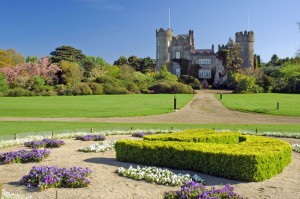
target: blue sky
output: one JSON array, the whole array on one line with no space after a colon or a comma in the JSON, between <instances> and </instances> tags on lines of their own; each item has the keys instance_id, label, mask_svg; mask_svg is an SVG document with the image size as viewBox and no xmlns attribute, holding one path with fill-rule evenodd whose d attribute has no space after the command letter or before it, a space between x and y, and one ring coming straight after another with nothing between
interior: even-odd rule
<instances>
[{"instance_id":1,"label":"blue sky","mask_svg":"<svg viewBox=\"0 0 300 199\"><path fill-rule=\"evenodd\" d=\"M300 20L300 0L253 0L249 1L239 0L123 0L0 0L0 49L14 48L25 56L46 56L57 47L64 45L69 45L81 50L87 55L99 56L111 63L120 56L155 57L155 29L168 27L168 10L171 9L171 26L175 34L186 34L190 28L194 30L195 44L196 48L210 48L212 44L226 44L229 37L234 38L235 32L247 30L248 26L248 15L250 27L255 33L255 53L260 54L263 61L268 61L274 52L281 58L294 56L296 51L300 46L300 32L297 24Z\"/></svg>"}]
</instances>

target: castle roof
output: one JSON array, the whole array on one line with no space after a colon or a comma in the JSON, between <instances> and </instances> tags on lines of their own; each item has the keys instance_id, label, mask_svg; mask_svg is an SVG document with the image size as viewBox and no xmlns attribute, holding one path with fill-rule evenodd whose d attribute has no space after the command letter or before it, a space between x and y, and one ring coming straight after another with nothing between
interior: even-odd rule
<instances>
[{"instance_id":1,"label":"castle roof","mask_svg":"<svg viewBox=\"0 0 300 199\"><path fill-rule=\"evenodd\" d=\"M177 36L176 34L176 38L177 40L180 36L181 37L185 39L189 37L189 35L187 34L178 34Z\"/></svg>"},{"instance_id":2,"label":"castle roof","mask_svg":"<svg viewBox=\"0 0 300 199\"><path fill-rule=\"evenodd\" d=\"M195 49L191 51L193 52L191 53L198 54L210 54L215 52L211 49Z\"/></svg>"}]
</instances>

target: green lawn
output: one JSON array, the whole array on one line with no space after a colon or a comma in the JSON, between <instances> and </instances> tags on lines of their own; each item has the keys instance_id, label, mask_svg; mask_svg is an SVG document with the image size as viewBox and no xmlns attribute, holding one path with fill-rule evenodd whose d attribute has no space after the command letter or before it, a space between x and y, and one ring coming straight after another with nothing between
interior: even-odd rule
<instances>
[{"instance_id":1,"label":"green lawn","mask_svg":"<svg viewBox=\"0 0 300 199\"><path fill-rule=\"evenodd\" d=\"M256 131L256 128L260 132L300 132L300 124L290 125L282 125L278 124L274 125L264 124L247 125L235 124L172 124L158 123L154 124L148 123L109 123L87 122L20 122L10 121L8 122L0 122L0 140L3 139L13 138L14 133L19 135L17 136L24 137L36 134L40 135L51 134L52 130L58 133L73 132L89 132L92 127L94 131L109 130L119 130L142 129L166 129L164 130L173 129L179 129L202 128L211 128L220 129L237 130L241 130Z\"/></svg>"},{"instance_id":2,"label":"green lawn","mask_svg":"<svg viewBox=\"0 0 300 199\"><path fill-rule=\"evenodd\" d=\"M274 115L293 116L300 116L300 94L284 94L266 93L261 94L223 94L223 100L219 100L227 107L232 110L236 110L240 111L261 113ZM277 102L279 102L279 110L277 110ZM216 95L216 98L219 99L219 95Z\"/></svg>"},{"instance_id":3,"label":"green lawn","mask_svg":"<svg viewBox=\"0 0 300 199\"><path fill-rule=\"evenodd\" d=\"M167 113L173 111L174 95L166 94L157 94L153 95L141 94L136 94L134 95L104 95L82 96L62 96L40 97L0 97L0 117L43 117L58 118L60 117L65 118L72 117L89 118L112 117L118 117L152 115ZM181 108L189 102L194 95L190 94L177 94L177 108Z\"/></svg>"}]
</instances>

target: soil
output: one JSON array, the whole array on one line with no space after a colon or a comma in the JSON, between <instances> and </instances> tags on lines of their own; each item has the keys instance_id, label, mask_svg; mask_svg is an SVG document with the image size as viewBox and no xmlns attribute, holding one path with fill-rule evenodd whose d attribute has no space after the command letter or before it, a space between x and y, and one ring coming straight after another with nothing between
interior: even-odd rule
<instances>
[{"instance_id":1,"label":"soil","mask_svg":"<svg viewBox=\"0 0 300 199\"><path fill-rule=\"evenodd\" d=\"M89 145L96 142L85 142L71 139L67 139L65 145L58 149L51 149L51 154L46 160L40 163L15 164L7 165L0 165L0 182L3 182L3 188L10 192L31 196L34 198L99 198L116 199L120 198L151 199L162 198L165 191L174 190L178 190L179 186L171 186L157 185L153 183L147 183L143 181L138 181L118 176L115 172L118 167L124 167L128 168L130 165L137 166L134 164L119 162L116 159L114 150L101 153L85 153L77 151L80 147ZM150 116L115 118L0 118L0 121L67 121L94 122L157 123L176 123L223 124L300 124L300 117L294 117L276 116L246 113L228 110L214 97L214 93L218 93L222 91L200 90L191 102L186 105L183 109L172 113L160 115ZM196 173L206 180L208 186L230 184L234 185L236 192L242 196L253 198L267 199L268 198L283 199L281 198L300 199L300 154L293 151L292 158L292 162L285 168L283 172L269 179L262 182L243 182L221 178L200 173ZM89 167L93 172L91 178L91 184L86 188L73 189L67 188L58 188L46 190L42 192L38 192L34 189L29 189L19 184L20 178L28 173L33 165L41 165L63 167L69 168L74 166ZM120 135L116 136L108 136L106 140L131 139L137 139L127 135ZM18 150L25 147L20 146L1 149L1 152ZM289 138L284 140L290 143L300 143L299 139L293 139ZM189 173L193 175L195 172L176 170L172 170L177 173Z\"/></svg>"},{"instance_id":2,"label":"soil","mask_svg":"<svg viewBox=\"0 0 300 199\"><path fill-rule=\"evenodd\" d=\"M125 163L117 161L115 157L115 150L105 152L95 153L87 153L79 152L78 149L83 146L87 146L96 142L86 142L73 139L67 139L65 145L57 149L51 149L51 153L49 157L40 163L15 164L5 165L0 165L0 179L3 183L3 188L10 192L38 198L91 198L120 199L126 198L145 199L154 199L163 198L163 193L172 190L174 191L179 189L179 186L171 186L159 185L142 181L138 181L120 176L114 172L120 167L128 168L131 165L136 166L135 164ZM188 173L192 175L196 174L207 180L207 186L217 186L221 184L233 184L236 192L242 196L253 198L276 198L280 199L284 198L295 199L300 197L300 154L293 151L292 158L292 162L285 168L283 172L269 179L262 182L244 182L226 179L194 172L179 170L172 170L177 173ZM69 168L74 166L89 167L93 172L90 178L91 182L89 186L85 188L79 188L75 189L67 188L54 188L39 192L34 189L29 189L19 184L19 180L25 175L29 173L30 169L35 165L39 165L63 167ZM127 135L107 136L107 140L130 139L137 139ZM17 150L25 148L21 146L2 149L1 152ZM291 143L296 143L298 139L284 139Z\"/></svg>"}]
</instances>

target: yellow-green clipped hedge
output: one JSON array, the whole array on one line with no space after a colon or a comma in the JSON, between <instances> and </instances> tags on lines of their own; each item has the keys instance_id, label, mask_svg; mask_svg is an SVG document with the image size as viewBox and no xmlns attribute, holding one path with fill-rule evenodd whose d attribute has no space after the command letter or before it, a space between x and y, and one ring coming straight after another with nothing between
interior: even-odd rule
<instances>
[{"instance_id":1,"label":"yellow-green clipped hedge","mask_svg":"<svg viewBox=\"0 0 300 199\"><path fill-rule=\"evenodd\" d=\"M176 133L146 136L145 140L121 140L117 142L115 147L117 160L125 162L129 162L148 165L168 167L178 169L191 170L232 179L247 181L261 181L269 178L283 171L284 167L288 165L291 161L291 156L292 152L291 147L287 142L273 138L269 138L260 136L244 135L235 132L217 133L213 131L190 130Z\"/></svg>"}]
</instances>

